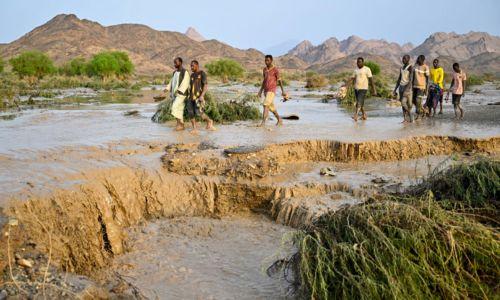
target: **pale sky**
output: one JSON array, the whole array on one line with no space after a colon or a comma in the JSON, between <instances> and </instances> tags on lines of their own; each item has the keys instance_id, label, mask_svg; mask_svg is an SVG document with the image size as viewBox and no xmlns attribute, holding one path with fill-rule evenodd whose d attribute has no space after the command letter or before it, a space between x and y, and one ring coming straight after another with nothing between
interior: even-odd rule
<instances>
[{"instance_id":1,"label":"pale sky","mask_svg":"<svg viewBox=\"0 0 500 300\"><path fill-rule=\"evenodd\" d=\"M280 43L307 39L317 44L332 36L342 39L354 34L366 39L380 38L401 43L409 42L419 44L432 33L438 31L465 33L471 31L483 31L500 36L500 0L426 0L410 1L368 0L364 1L334 0L274 0L247 0L243 1L231 0L177 0L173 1L149 0L136 1L126 0L69 0L65 1L47 0L0 0L0 43L11 42L60 13L75 13L78 17L96 21L104 25L112 25L122 23L138 23L147 25L155 29L184 32L191 25L207 38L214 38L240 48L254 48L264 50Z\"/></svg>"}]
</instances>

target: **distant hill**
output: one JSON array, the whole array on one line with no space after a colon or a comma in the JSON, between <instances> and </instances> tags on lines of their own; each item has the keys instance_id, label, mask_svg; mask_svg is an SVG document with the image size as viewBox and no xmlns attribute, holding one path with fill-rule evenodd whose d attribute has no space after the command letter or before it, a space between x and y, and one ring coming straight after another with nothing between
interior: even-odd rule
<instances>
[{"instance_id":1,"label":"distant hill","mask_svg":"<svg viewBox=\"0 0 500 300\"><path fill-rule=\"evenodd\" d=\"M171 31L160 31L141 24L122 24L110 26L103 26L99 23L79 18L72 14L61 14L9 44L0 44L0 56L7 59L27 50L39 50L47 53L58 65L76 57L88 58L101 50L119 50L128 52L136 67L136 72L140 74L151 74L171 71L173 58L181 55L187 63L192 59L198 59L202 65L217 58L230 58L239 62L250 70L260 70L263 66L263 53L255 49L239 49L214 39L208 41L192 27L188 28L185 34ZM317 46L306 40L299 43L285 54L276 58L277 65L287 71L298 71L312 70L324 73L347 71L354 69L356 57L361 55L380 64L384 73L396 73L399 65L401 56L406 53L412 54L412 62L420 54L426 55L428 65L436 57L440 57L442 66L449 71L452 62L461 62L470 73L488 73L499 74L500 37L481 32L471 32L466 34L446 33L439 32L431 35L420 45L416 47L409 43L401 45L381 39L372 39L366 40L354 35L340 41L333 36ZM279 51L284 51L284 44L278 44Z\"/></svg>"},{"instance_id":2,"label":"distant hill","mask_svg":"<svg viewBox=\"0 0 500 300\"><path fill-rule=\"evenodd\" d=\"M205 41L206 40L197 30L192 27L189 27L185 33L186 36L196 41L201 42Z\"/></svg>"},{"instance_id":3,"label":"distant hill","mask_svg":"<svg viewBox=\"0 0 500 300\"><path fill-rule=\"evenodd\" d=\"M36 49L45 52L59 64L76 57L83 57L88 58L99 51L115 49L128 52L135 65L137 73L152 73L163 72L172 70L172 59L180 55L187 61L196 58L203 64L211 60L222 57L232 58L240 62L246 67L255 69L262 64L263 54L255 49L241 50L215 40L211 40L200 42L196 41L182 33L167 31L158 31L144 25L134 24L123 24L104 27L99 23L79 18L72 14L61 14L16 40L2 47L1 57L9 58L23 51Z\"/></svg>"}]
</instances>

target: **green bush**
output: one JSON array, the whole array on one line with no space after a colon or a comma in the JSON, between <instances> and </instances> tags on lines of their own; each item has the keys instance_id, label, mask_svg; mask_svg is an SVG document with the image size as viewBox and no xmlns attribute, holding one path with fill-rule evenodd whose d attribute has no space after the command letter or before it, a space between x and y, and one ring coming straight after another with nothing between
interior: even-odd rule
<instances>
[{"instance_id":1,"label":"green bush","mask_svg":"<svg viewBox=\"0 0 500 300\"><path fill-rule=\"evenodd\" d=\"M87 68L87 64L84 58L78 57L77 57L68 62L61 67L60 72L61 73L68 76L78 76L85 75L86 73Z\"/></svg>"},{"instance_id":2,"label":"green bush","mask_svg":"<svg viewBox=\"0 0 500 300\"><path fill-rule=\"evenodd\" d=\"M484 82L483 78L480 76L473 74L469 74L467 75L466 84L466 89L468 89L473 86L478 85L482 85Z\"/></svg>"},{"instance_id":3,"label":"green bush","mask_svg":"<svg viewBox=\"0 0 500 300\"><path fill-rule=\"evenodd\" d=\"M105 79L109 78L113 76L125 76L130 75L133 71L134 67L127 54L123 52L115 51L109 51L111 52L104 51L106 52L101 52L93 56L93 57L87 66L87 72L89 76L97 76Z\"/></svg>"},{"instance_id":4,"label":"green bush","mask_svg":"<svg viewBox=\"0 0 500 300\"><path fill-rule=\"evenodd\" d=\"M205 113L214 121L218 123L228 122L232 122L240 120L255 120L261 118L261 112L255 104L257 102L255 94L245 94L240 101L217 101L211 93L207 93L205 97ZM162 123L176 119L171 114L172 100L166 100L159 104L157 112L152 116L152 121L158 123ZM187 120L187 109L184 112L184 116Z\"/></svg>"},{"instance_id":5,"label":"green bush","mask_svg":"<svg viewBox=\"0 0 500 300\"><path fill-rule=\"evenodd\" d=\"M49 74L52 74L55 70L52 60L45 54L41 52L37 51L27 51L22 53L16 57L10 59L10 63L14 72L18 74L22 78L27 77L31 77L40 79Z\"/></svg>"},{"instance_id":6,"label":"green bush","mask_svg":"<svg viewBox=\"0 0 500 300\"><path fill-rule=\"evenodd\" d=\"M307 72L306 75L306 84L305 88L320 88L325 86L329 83L327 79L324 75L318 74L314 72Z\"/></svg>"},{"instance_id":7,"label":"green bush","mask_svg":"<svg viewBox=\"0 0 500 300\"><path fill-rule=\"evenodd\" d=\"M2 58L0 56L0 73L2 73L4 69L4 62Z\"/></svg>"},{"instance_id":8,"label":"green bush","mask_svg":"<svg viewBox=\"0 0 500 300\"><path fill-rule=\"evenodd\" d=\"M379 65L376 63L372 61L367 61L363 64L372 70L371 71L373 76L380 74L381 69Z\"/></svg>"},{"instance_id":9,"label":"green bush","mask_svg":"<svg viewBox=\"0 0 500 300\"><path fill-rule=\"evenodd\" d=\"M245 71L243 67L237 62L233 60L229 59L219 59L206 64L206 68L209 74L213 76L217 76L221 78L225 83L229 80L235 80L239 79L243 76Z\"/></svg>"}]
</instances>

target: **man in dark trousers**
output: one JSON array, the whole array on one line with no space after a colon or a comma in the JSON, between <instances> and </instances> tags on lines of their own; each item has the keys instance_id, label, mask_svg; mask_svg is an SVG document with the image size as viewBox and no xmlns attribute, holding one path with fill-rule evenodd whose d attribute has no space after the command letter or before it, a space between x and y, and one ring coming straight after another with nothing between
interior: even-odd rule
<instances>
[{"instance_id":1,"label":"man in dark trousers","mask_svg":"<svg viewBox=\"0 0 500 300\"><path fill-rule=\"evenodd\" d=\"M412 88L411 81L412 67L410 63L410 56L407 54L402 57L402 61L403 65L400 69L400 73L393 92L393 95L396 96L399 91L399 99L401 103L403 114L403 123L413 122L413 118L411 113L412 103Z\"/></svg>"},{"instance_id":2,"label":"man in dark trousers","mask_svg":"<svg viewBox=\"0 0 500 300\"><path fill-rule=\"evenodd\" d=\"M369 67L364 66L364 57L357 57L357 67L354 71L351 80L355 90L356 102L356 111L353 117L354 121L358 121L358 117L360 110L362 113L362 119L365 120L368 118L364 109L364 105L366 94L368 90L368 84L370 84L372 91L372 95L374 96L376 95L376 91L371 70Z\"/></svg>"},{"instance_id":3,"label":"man in dark trousers","mask_svg":"<svg viewBox=\"0 0 500 300\"><path fill-rule=\"evenodd\" d=\"M192 132L196 134L197 130L196 117L199 117L203 120L207 122L206 130L217 130L213 125L213 121L205 114L204 109L205 105L205 101L204 97L208 89L207 77L206 73L199 68L199 63L197 60L193 60L190 65L191 69L190 83L189 96L188 100L186 104L189 117L191 121L193 128Z\"/></svg>"}]
</instances>

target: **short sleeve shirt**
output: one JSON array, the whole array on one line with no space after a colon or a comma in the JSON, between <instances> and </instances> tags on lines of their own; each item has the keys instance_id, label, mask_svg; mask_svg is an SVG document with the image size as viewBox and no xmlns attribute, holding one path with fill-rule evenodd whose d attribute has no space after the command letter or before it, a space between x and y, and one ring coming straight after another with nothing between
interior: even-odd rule
<instances>
[{"instance_id":1,"label":"short sleeve shirt","mask_svg":"<svg viewBox=\"0 0 500 300\"><path fill-rule=\"evenodd\" d=\"M444 72L443 68L439 67L437 68L431 68L430 71L430 77L433 83L438 85L442 90L443 88Z\"/></svg>"},{"instance_id":2,"label":"short sleeve shirt","mask_svg":"<svg viewBox=\"0 0 500 300\"><path fill-rule=\"evenodd\" d=\"M454 72L453 73L453 85L451 89L451 90L453 94L462 95L463 93L463 81L467 80L466 79L466 75L465 72L461 71L460 73Z\"/></svg>"},{"instance_id":3,"label":"short sleeve shirt","mask_svg":"<svg viewBox=\"0 0 500 300\"><path fill-rule=\"evenodd\" d=\"M424 64L420 66L420 65L416 64L413 69L414 71L413 88L424 89L426 88L427 81L426 78L429 77L430 73L429 68L428 66Z\"/></svg>"},{"instance_id":4,"label":"short sleeve shirt","mask_svg":"<svg viewBox=\"0 0 500 300\"><path fill-rule=\"evenodd\" d=\"M353 73L353 77L355 78L355 82L354 87L357 90L368 90L368 86L369 78L372 78L372 73L370 68L366 66L361 67L363 68L356 68Z\"/></svg>"},{"instance_id":5,"label":"short sleeve shirt","mask_svg":"<svg viewBox=\"0 0 500 300\"><path fill-rule=\"evenodd\" d=\"M273 66L273 67L269 69L266 66L263 70L264 84L264 92L271 92L276 93L277 83L280 78L280 73L277 67Z\"/></svg>"},{"instance_id":6,"label":"short sleeve shirt","mask_svg":"<svg viewBox=\"0 0 500 300\"><path fill-rule=\"evenodd\" d=\"M204 88L207 83L207 77L205 72L203 71L199 71L197 72L193 72L190 77L190 88L191 86L190 93L190 98L194 100L199 98Z\"/></svg>"}]
</instances>

